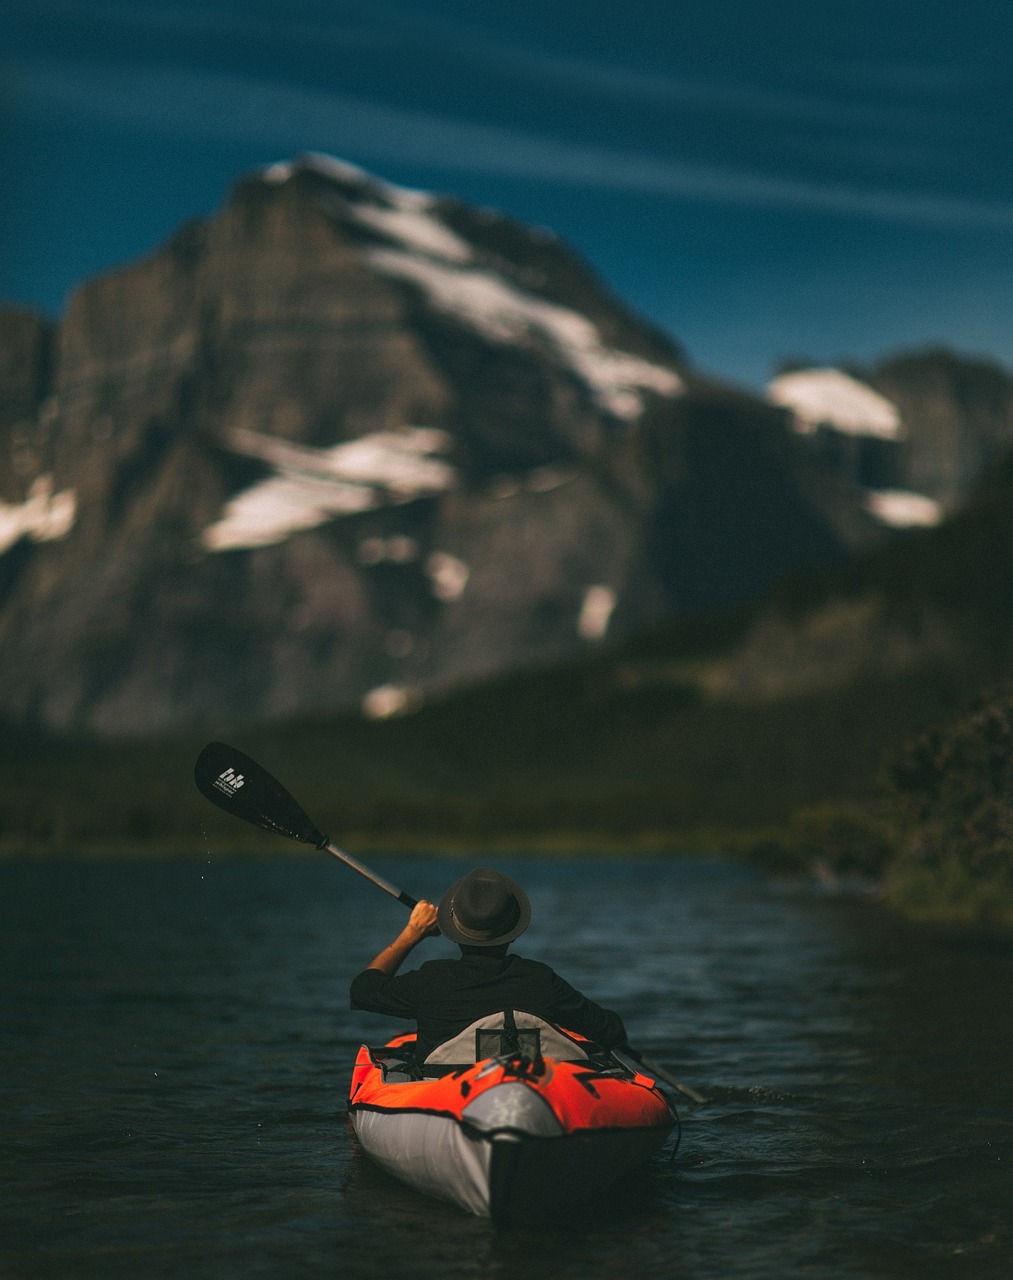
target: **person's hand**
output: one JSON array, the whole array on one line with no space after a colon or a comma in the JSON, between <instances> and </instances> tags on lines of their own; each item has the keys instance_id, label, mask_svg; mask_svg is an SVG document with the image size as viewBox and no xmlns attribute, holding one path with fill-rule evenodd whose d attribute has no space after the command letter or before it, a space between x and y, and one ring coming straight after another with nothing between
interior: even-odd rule
<instances>
[{"instance_id":1,"label":"person's hand","mask_svg":"<svg viewBox=\"0 0 1013 1280\"><path fill-rule=\"evenodd\" d=\"M436 905L424 900L417 903L413 909L407 922L395 940L391 943L369 964L368 968L378 970L388 976L393 976L410 952L426 937L440 934L437 919L438 911Z\"/></svg>"},{"instance_id":2,"label":"person's hand","mask_svg":"<svg viewBox=\"0 0 1013 1280\"><path fill-rule=\"evenodd\" d=\"M411 931L419 941L424 937L439 935L437 920L438 909L433 903L421 899L412 910L406 929Z\"/></svg>"}]
</instances>

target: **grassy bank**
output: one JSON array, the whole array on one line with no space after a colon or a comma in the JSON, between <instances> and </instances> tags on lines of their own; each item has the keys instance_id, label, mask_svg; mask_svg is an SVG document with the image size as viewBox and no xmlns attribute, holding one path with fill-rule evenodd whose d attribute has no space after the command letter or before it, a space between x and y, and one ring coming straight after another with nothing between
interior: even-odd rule
<instances>
[{"instance_id":1,"label":"grassy bank","mask_svg":"<svg viewBox=\"0 0 1013 1280\"><path fill-rule=\"evenodd\" d=\"M225 738L256 758L288 787L321 828L352 852L426 850L472 857L499 852L731 852L780 873L821 875L875 884L895 909L918 919L1013 925L1013 696L1006 685L980 696L981 669L970 662L927 662L892 677L860 680L801 696L745 700L708 696L679 675L694 656L726 652L742 632L734 618L703 631L655 634L586 661L512 676L432 702L411 715L378 722L346 716L269 726L217 728L160 742L121 744L28 740L12 731L0 736L0 851L41 855L268 852L301 848L248 826L210 806L193 785L193 763L208 738Z\"/></svg>"},{"instance_id":2,"label":"grassy bank","mask_svg":"<svg viewBox=\"0 0 1013 1280\"><path fill-rule=\"evenodd\" d=\"M761 833L790 827L795 815L825 805L862 805L874 796L885 752L937 719L953 694L949 675L935 671L777 703L741 705L708 701L683 688L624 689L605 661L505 680L434 703L413 716L376 723L352 717L218 732L147 744L35 743L3 758L0 788L0 849L39 852L148 848L209 853L243 846L277 848L279 840L242 826L207 803L193 785L192 764L208 736L223 736L259 760L287 786L322 828L351 849L715 850L756 844Z\"/></svg>"}]
</instances>

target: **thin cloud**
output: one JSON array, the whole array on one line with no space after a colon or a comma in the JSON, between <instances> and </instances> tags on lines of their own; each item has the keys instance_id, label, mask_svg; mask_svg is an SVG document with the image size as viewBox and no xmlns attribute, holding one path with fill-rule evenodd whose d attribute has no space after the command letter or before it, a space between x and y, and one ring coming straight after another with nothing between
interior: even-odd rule
<instances>
[{"instance_id":1,"label":"thin cloud","mask_svg":"<svg viewBox=\"0 0 1013 1280\"><path fill-rule=\"evenodd\" d=\"M854 92L856 79L877 77L882 85L941 90L955 83L954 68L923 69L921 82L888 62L826 63L816 79L823 91L835 79L840 85L838 94L776 91L760 83L737 83L712 77L661 73L573 54L561 54L490 35L479 22L455 19L379 0L352 19L319 10L316 17L294 14L281 19L266 15L163 5L82 4L76 0L36 0L30 11L33 22L83 21L106 28L110 49L130 45L129 32L227 39L237 46L286 47L317 53L324 48L346 53L354 49L382 57L385 51L403 57L409 49L422 60L434 46L449 52L473 72L559 90L563 86L584 95L590 113L609 99L645 109L688 106L725 116L748 118L752 127L759 118L782 127L845 129L862 127L891 135L914 134L937 141L945 135L963 137L970 127L950 103L934 100L939 94L899 93L891 103L874 104Z\"/></svg>"},{"instance_id":2,"label":"thin cloud","mask_svg":"<svg viewBox=\"0 0 1013 1280\"><path fill-rule=\"evenodd\" d=\"M41 61L21 64L7 75L12 108L60 120L83 117L128 131L250 142L281 151L330 150L359 160L423 166L446 173L471 173L723 204L824 213L954 229L1013 230L1013 206L922 192L858 187L629 153L424 112L384 106L363 99L241 77L178 69L105 67Z\"/></svg>"},{"instance_id":3,"label":"thin cloud","mask_svg":"<svg viewBox=\"0 0 1013 1280\"><path fill-rule=\"evenodd\" d=\"M870 105L853 97L826 98L802 93L775 92L752 85L743 85L715 79L647 72L625 66L608 64L570 55L559 55L512 45L481 42L474 45L476 53L491 64L498 64L519 75L537 75L543 82L554 84L566 83L597 94L605 94L647 104L694 104L726 112L742 112L754 119L758 114L773 119L838 126L864 125L897 131L953 132L953 118L943 107L924 106Z\"/></svg>"},{"instance_id":4,"label":"thin cloud","mask_svg":"<svg viewBox=\"0 0 1013 1280\"><path fill-rule=\"evenodd\" d=\"M205 7L195 9L188 5L129 3L95 3L91 0L31 0L27 3L10 0L9 16L24 29L48 33L62 24L86 24L90 31L103 30L106 47L129 51L134 36L186 36L196 40L217 37L274 49L280 44L300 45L316 51L324 44L335 49L362 47L380 48L391 43L391 34L403 31L406 25L420 26L413 12L387 6L376 0L364 12L337 20L325 9L317 10L319 18L296 11L273 15L252 10Z\"/></svg>"}]
</instances>

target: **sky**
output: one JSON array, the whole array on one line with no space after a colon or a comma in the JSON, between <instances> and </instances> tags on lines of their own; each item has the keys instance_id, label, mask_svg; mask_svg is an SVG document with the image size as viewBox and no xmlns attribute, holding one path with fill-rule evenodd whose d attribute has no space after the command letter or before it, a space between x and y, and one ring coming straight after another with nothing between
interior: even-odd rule
<instances>
[{"instance_id":1,"label":"sky","mask_svg":"<svg viewBox=\"0 0 1013 1280\"><path fill-rule=\"evenodd\" d=\"M0 298L60 315L68 293L87 278L156 249L186 218L209 215L226 200L231 183L254 168L310 150L331 153L397 183L451 194L551 229L573 246L615 293L670 334L697 367L745 386L760 387L787 361L869 364L896 352L940 344L1013 367L1013 6L1005 0L714 0L692 5L674 0L358 0L164 0L5 0L0 18Z\"/></svg>"}]
</instances>

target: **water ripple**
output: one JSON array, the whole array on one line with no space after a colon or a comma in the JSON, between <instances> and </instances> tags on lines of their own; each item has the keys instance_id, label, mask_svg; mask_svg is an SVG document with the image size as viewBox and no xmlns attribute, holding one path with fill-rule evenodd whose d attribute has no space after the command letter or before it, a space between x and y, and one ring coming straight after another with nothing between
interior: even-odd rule
<instances>
[{"instance_id":1,"label":"water ripple","mask_svg":"<svg viewBox=\"0 0 1013 1280\"><path fill-rule=\"evenodd\" d=\"M412 1280L556 1280L567 1277L733 1280L737 1277L1003 1277L1010 1273L1009 1174L1013 1153L1011 951L950 945L895 926L866 904L788 893L744 869L712 861L503 862L529 888L535 915L523 948L621 1012L639 1049L709 1096L706 1107L680 1105L684 1136L676 1158L646 1166L601 1204L586 1205L563 1222L504 1233L398 1186L364 1161L347 1126L345 1099L355 1048L391 1029L383 1020L347 1009L347 981L401 925L401 908L328 861L295 857L207 862L0 864L0 943L7 980L0 986L0 1073L6 1102L0 1156L12 1171L0 1217L0 1274L19 1278L305 1276L371 1277L388 1270ZM461 871L458 863L404 858L377 865L396 882L432 898Z\"/></svg>"}]
</instances>

